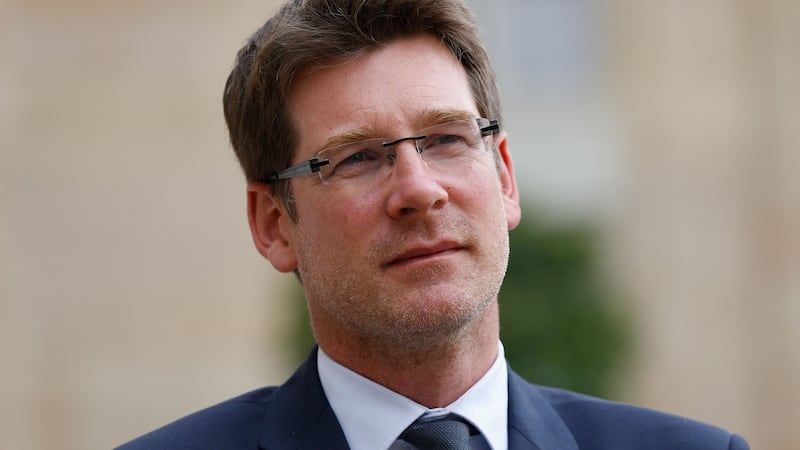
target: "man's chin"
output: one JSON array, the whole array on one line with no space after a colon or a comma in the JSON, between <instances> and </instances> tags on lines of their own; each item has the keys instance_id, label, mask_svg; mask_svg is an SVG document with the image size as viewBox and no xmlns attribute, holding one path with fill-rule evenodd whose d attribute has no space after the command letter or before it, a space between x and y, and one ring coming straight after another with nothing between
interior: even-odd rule
<instances>
[{"instance_id":1,"label":"man's chin","mask_svg":"<svg viewBox=\"0 0 800 450\"><path fill-rule=\"evenodd\" d=\"M466 299L459 297L429 295L432 293L426 291L425 295L409 300L403 311L396 315L394 320L389 324L396 334L405 334L408 338L415 337L420 338L429 337L445 338L452 335L459 335L480 319L482 315L486 313L489 303L485 302L480 303L475 301L474 297Z\"/></svg>"}]
</instances>

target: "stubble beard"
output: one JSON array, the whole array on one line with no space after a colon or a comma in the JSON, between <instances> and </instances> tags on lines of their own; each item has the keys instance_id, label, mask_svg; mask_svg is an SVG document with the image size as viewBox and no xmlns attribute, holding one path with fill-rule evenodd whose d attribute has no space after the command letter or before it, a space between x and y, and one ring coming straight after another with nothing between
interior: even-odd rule
<instances>
[{"instance_id":1,"label":"stubble beard","mask_svg":"<svg viewBox=\"0 0 800 450\"><path fill-rule=\"evenodd\" d=\"M312 316L312 325L317 335L331 331L352 342L368 346L374 351L383 352L402 351L421 354L458 344L480 321L496 300L508 261L508 235L505 229L500 233L490 233L490 242L477 242L477 236L483 235L474 226L463 221L443 232L432 226L415 227L395 234L392 239L383 239L371 246L365 258L368 265L378 266L388 252L404 241L415 236L462 236L465 249L476 263L472 273L465 273L447 263L435 263L413 272L405 284L387 283L381 278L354 272L352 268L339 267L345 271L332 270L336 261L319 261L320 255L337 255L330 246L337 246L336 242L316 244L310 239L298 252L304 261L316 261L315 265L305 267L302 274ZM495 228L501 224L489 224Z\"/></svg>"}]
</instances>

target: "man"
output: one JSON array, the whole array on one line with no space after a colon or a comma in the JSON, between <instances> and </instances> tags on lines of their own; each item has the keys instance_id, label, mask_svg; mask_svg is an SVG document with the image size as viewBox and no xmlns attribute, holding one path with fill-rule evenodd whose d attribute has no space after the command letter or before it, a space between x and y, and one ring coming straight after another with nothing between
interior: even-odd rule
<instances>
[{"instance_id":1,"label":"man","mask_svg":"<svg viewBox=\"0 0 800 450\"><path fill-rule=\"evenodd\" d=\"M669 415L528 384L507 367L499 341L498 294L508 261L508 232L520 222L518 194L507 138L501 128L499 100L494 76L469 9L462 0L294 0L258 30L240 52L224 93L224 106L232 143L248 181L248 218L256 248L280 272L294 272L304 287L318 347L285 385L255 391L186 417L129 443L123 449L483 449L747 449L744 440L723 430Z\"/></svg>"}]
</instances>

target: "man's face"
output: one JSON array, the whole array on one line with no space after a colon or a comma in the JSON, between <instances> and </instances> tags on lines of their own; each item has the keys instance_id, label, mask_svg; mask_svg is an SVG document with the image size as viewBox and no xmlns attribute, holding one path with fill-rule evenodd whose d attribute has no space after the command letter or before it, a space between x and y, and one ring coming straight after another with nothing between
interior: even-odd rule
<instances>
[{"instance_id":1,"label":"man's face","mask_svg":"<svg viewBox=\"0 0 800 450\"><path fill-rule=\"evenodd\" d=\"M508 231L520 221L516 187L505 143L505 134L494 136L503 157L499 172L491 150L452 167L432 167L417 155L411 140L397 145L393 171L371 185L359 182L324 185L315 174L291 179L298 221L290 221L281 205L281 216L275 226L285 243L279 251L261 250L280 270L298 270L304 285L315 331L349 336L376 342L414 342L423 337L451 336L478 319L495 302L508 261ZM298 129L299 143L293 164L311 158L333 137L366 130L366 136L393 139L418 135L438 113L464 113L479 117L464 69L450 52L430 35L402 39L343 63L336 63L301 73L293 84L288 107Z\"/></svg>"}]
</instances>

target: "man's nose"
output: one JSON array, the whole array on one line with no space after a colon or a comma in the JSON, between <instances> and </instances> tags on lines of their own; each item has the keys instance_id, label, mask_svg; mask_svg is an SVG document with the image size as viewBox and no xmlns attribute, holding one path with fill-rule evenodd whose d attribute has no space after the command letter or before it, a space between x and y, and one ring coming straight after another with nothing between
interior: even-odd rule
<instances>
[{"instance_id":1,"label":"man's nose","mask_svg":"<svg viewBox=\"0 0 800 450\"><path fill-rule=\"evenodd\" d=\"M448 202L449 195L436 173L424 160L417 147L417 141L410 140L406 142L399 142L394 147L393 171L387 181L390 185L390 192L387 204L388 214L394 218L402 218L417 215L423 215L434 209L440 208Z\"/></svg>"}]
</instances>

